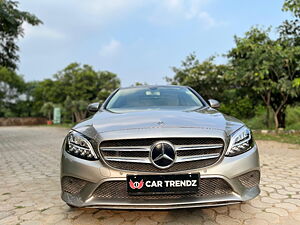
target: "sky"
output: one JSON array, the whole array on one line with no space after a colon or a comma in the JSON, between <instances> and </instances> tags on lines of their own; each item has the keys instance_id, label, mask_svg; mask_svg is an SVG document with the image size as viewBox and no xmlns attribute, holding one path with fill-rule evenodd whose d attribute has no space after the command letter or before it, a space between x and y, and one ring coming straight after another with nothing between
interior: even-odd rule
<instances>
[{"instance_id":1,"label":"sky","mask_svg":"<svg viewBox=\"0 0 300 225\"><path fill-rule=\"evenodd\" d=\"M171 67L180 67L181 63L190 53L194 52L200 60L204 60L213 55L222 55L229 51L234 45L234 35L241 36L253 26L258 25L266 28L271 26L275 29L283 20L289 18L290 14L280 11L284 0L131 0L29 0L20 0L20 9L33 13L42 20L44 24L34 27L24 24L25 37L19 40L20 54L19 73L23 75L26 81L41 80L48 78L52 78L55 73L63 69L69 64L73 62L92 65L95 70L110 71L117 74L121 81L121 86L129 86L137 82L152 84L166 84L164 77L170 77L174 75ZM223 63L227 60L221 56L216 58L216 63Z\"/></svg>"}]
</instances>

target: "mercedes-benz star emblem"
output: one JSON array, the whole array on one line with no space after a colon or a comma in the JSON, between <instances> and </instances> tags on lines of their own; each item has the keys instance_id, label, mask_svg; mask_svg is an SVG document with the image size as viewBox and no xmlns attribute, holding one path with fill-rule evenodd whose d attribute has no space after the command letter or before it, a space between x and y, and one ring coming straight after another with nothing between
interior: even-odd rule
<instances>
[{"instance_id":1,"label":"mercedes-benz star emblem","mask_svg":"<svg viewBox=\"0 0 300 225\"><path fill-rule=\"evenodd\" d=\"M157 168L164 169L168 168L174 164L175 160L175 150L173 146L170 142L164 141L160 141L155 143L154 143L151 148L150 160Z\"/></svg>"}]
</instances>

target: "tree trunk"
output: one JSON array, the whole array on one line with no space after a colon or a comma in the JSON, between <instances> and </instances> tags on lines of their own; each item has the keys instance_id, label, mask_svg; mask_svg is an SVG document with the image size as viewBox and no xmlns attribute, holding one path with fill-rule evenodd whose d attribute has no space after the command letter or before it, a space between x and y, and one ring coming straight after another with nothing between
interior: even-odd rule
<instances>
[{"instance_id":1,"label":"tree trunk","mask_svg":"<svg viewBox=\"0 0 300 225\"><path fill-rule=\"evenodd\" d=\"M270 120L270 106L271 96L271 92L268 92L267 97L266 103L267 105L267 128L270 128L271 127Z\"/></svg>"},{"instance_id":2,"label":"tree trunk","mask_svg":"<svg viewBox=\"0 0 300 225\"><path fill-rule=\"evenodd\" d=\"M274 112L274 119L275 125L275 129L278 130L279 126L278 116L278 112Z\"/></svg>"},{"instance_id":3,"label":"tree trunk","mask_svg":"<svg viewBox=\"0 0 300 225\"><path fill-rule=\"evenodd\" d=\"M81 120L80 117L80 112L74 112L76 122L79 122Z\"/></svg>"},{"instance_id":4,"label":"tree trunk","mask_svg":"<svg viewBox=\"0 0 300 225\"><path fill-rule=\"evenodd\" d=\"M275 125L275 129L278 130L278 128L285 128L285 117L286 103L288 99L288 96L283 96L283 100L280 105L276 108L275 107L273 108L274 112L274 119Z\"/></svg>"},{"instance_id":5,"label":"tree trunk","mask_svg":"<svg viewBox=\"0 0 300 225\"><path fill-rule=\"evenodd\" d=\"M267 110L266 114L265 123L268 129L269 127L270 129L271 124L270 126L270 110L271 106L270 105L271 97L271 93L270 91L268 92L264 95L261 95L262 98L266 106L266 110Z\"/></svg>"},{"instance_id":6,"label":"tree trunk","mask_svg":"<svg viewBox=\"0 0 300 225\"><path fill-rule=\"evenodd\" d=\"M267 109L266 116L266 124L267 128L270 128L271 124L270 126L270 106L266 106L266 111Z\"/></svg>"},{"instance_id":7,"label":"tree trunk","mask_svg":"<svg viewBox=\"0 0 300 225\"><path fill-rule=\"evenodd\" d=\"M285 128L285 109L281 109L281 110L275 112L274 115L275 129L278 130L278 128Z\"/></svg>"},{"instance_id":8,"label":"tree trunk","mask_svg":"<svg viewBox=\"0 0 300 225\"><path fill-rule=\"evenodd\" d=\"M87 111L82 111L81 114L81 120L85 119L86 117L86 115Z\"/></svg>"},{"instance_id":9,"label":"tree trunk","mask_svg":"<svg viewBox=\"0 0 300 225\"><path fill-rule=\"evenodd\" d=\"M285 108L282 108L277 115L278 123L278 127L281 128L285 128L285 119L286 115L285 112Z\"/></svg>"}]
</instances>

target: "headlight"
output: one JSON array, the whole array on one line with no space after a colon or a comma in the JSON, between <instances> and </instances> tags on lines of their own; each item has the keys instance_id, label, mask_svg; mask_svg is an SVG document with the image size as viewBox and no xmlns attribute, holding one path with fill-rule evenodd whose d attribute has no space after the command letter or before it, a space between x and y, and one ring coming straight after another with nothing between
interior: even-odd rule
<instances>
[{"instance_id":1,"label":"headlight","mask_svg":"<svg viewBox=\"0 0 300 225\"><path fill-rule=\"evenodd\" d=\"M225 155L226 156L235 156L243 153L249 150L253 147L253 141L251 131L246 127L244 127L242 128L233 134L231 138L229 147Z\"/></svg>"},{"instance_id":2,"label":"headlight","mask_svg":"<svg viewBox=\"0 0 300 225\"><path fill-rule=\"evenodd\" d=\"M66 151L70 154L77 157L84 159L90 160L94 160L98 159L97 155L96 155L92 146L89 140L81 134L77 132L73 131L72 131L68 134L67 139Z\"/></svg>"}]
</instances>

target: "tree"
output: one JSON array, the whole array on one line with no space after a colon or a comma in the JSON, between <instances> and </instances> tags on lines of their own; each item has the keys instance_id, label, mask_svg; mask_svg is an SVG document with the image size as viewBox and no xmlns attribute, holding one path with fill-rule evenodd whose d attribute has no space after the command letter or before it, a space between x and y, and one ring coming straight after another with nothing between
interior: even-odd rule
<instances>
[{"instance_id":1,"label":"tree","mask_svg":"<svg viewBox=\"0 0 300 225\"><path fill-rule=\"evenodd\" d=\"M255 113L253 107L257 101L255 95L246 88L240 85L234 81L229 72L232 69L227 65L216 65L214 62L214 57L209 58L200 63L195 54L190 54L182 63L180 68L172 67L175 74L173 78L166 78L169 83L190 86L202 95L206 99L215 98L222 102L220 110L224 113L240 118L251 118Z\"/></svg>"},{"instance_id":2,"label":"tree","mask_svg":"<svg viewBox=\"0 0 300 225\"><path fill-rule=\"evenodd\" d=\"M285 112L287 105L292 103L299 94L299 90L294 85L295 79L300 78L300 47L292 45L287 41L281 39L273 40L269 37L269 30L261 30L257 28L253 28L242 38L235 37L235 41L236 47L230 50L227 56L230 61L230 65L233 69L232 74L240 84L240 85L249 87L258 94L260 95L268 110L273 110L274 116L275 128L285 127Z\"/></svg>"},{"instance_id":3,"label":"tree","mask_svg":"<svg viewBox=\"0 0 300 225\"><path fill-rule=\"evenodd\" d=\"M88 102L87 102L83 100L71 100L70 96L67 96L67 97L64 103L64 115L66 118L64 119L68 120L69 118L67 117L71 117L71 121L73 122L80 121L86 118Z\"/></svg>"},{"instance_id":4,"label":"tree","mask_svg":"<svg viewBox=\"0 0 300 225\"><path fill-rule=\"evenodd\" d=\"M285 0L282 9L283 11L287 11L292 13L293 17L293 19L283 21L282 25L280 25L278 29L280 34L280 38L284 41L289 43L289 45L298 46L300 46L300 1L298 0ZM300 88L300 78L296 78L293 83L294 87Z\"/></svg>"},{"instance_id":5,"label":"tree","mask_svg":"<svg viewBox=\"0 0 300 225\"><path fill-rule=\"evenodd\" d=\"M86 111L88 104L88 102L83 100L76 100L72 101L72 111L74 114L74 115L76 122L78 122L86 118L87 113L87 109Z\"/></svg>"},{"instance_id":6,"label":"tree","mask_svg":"<svg viewBox=\"0 0 300 225\"><path fill-rule=\"evenodd\" d=\"M82 100L90 102L95 101L104 101L113 90L120 86L120 82L116 74L106 71L95 71L91 66L87 65L82 66L77 63L70 63L66 68L54 75L58 86L62 91L61 95L63 99L62 103L68 95L73 100Z\"/></svg>"},{"instance_id":7,"label":"tree","mask_svg":"<svg viewBox=\"0 0 300 225\"><path fill-rule=\"evenodd\" d=\"M42 106L47 102L51 102L54 104L62 104L64 100L63 91L61 86L59 86L58 82L50 79L46 79L42 81L38 81L30 82L27 85L27 92L26 90L27 99L30 99L31 107L30 105L31 111L31 116L40 116L42 115L41 110Z\"/></svg>"},{"instance_id":8,"label":"tree","mask_svg":"<svg viewBox=\"0 0 300 225\"><path fill-rule=\"evenodd\" d=\"M72 120L77 122L85 118L87 114L87 110L86 109L89 102L103 102L113 90L120 86L120 82L116 74L106 71L95 71L90 65L81 65L77 63L71 63L64 69L54 75L54 80L49 79L36 83L36 87L31 91L34 104L33 106L34 110L39 110L45 102L50 102L61 105L63 108L63 118L67 121Z\"/></svg>"},{"instance_id":9,"label":"tree","mask_svg":"<svg viewBox=\"0 0 300 225\"><path fill-rule=\"evenodd\" d=\"M298 0L285 0L283 6L282 10L284 11L288 11L292 12L292 13L296 18L300 18L300 1Z\"/></svg>"},{"instance_id":10,"label":"tree","mask_svg":"<svg viewBox=\"0 0 300 225\"><path fill-rule=\"evenodd\" d=\"M23 92L25 89L25 83L22 77L11 70L7 68L3 67L0 66L0 116L15 116L13 112L12 113L13 108L16 104L19 99L19 97Z\"/></svg>"},{"instance_id":11,"label":"tree","mask_svg":"<svg viewBox=\"0 0 300 225\"><path fill-rule=\"evenodd\" d=\"M54 108L54 104L51 102L46 102L46 104L45 102L41 108L41 112L42 112L44 116L47 116L49 121L51 121L53 113Z\"/></svg>"},{"instance_id":12,"label":"tree","mask_svg":"<svg viewBox=\"0 0 300 225\"><path fill-rule=\"evenodd\" d=\"M148 85L147 82L142 82L144 83L140 82L135 82L135 83L131 85L131 87L140 86L147 86Z\"/></svg>"},{"instance_id":13,"label":"tree","mask_svg":"<svg viewBox=\"0 0 300 225\"><path fill-rule=\"evenodd\" d=\"M36 16L25 11L21 11L17 9L18 5L18 2L9 0L0 0L0 65L14 70L17 68L17 61L20 59L17 53L19 50L17 43L18 38L24 36L24 30L22 26L25 22L29 24L34 26L43 23Z\"/></svg>"},{"instance_id":14,"label":"tree","mask_svg":"<svg viewBox=\"0 0 300 225\"><path fill-rule=\"evenodd\" d=\"M226 88L227 82L225 79L224 74L227 69L226 65L216 65L213 63L214 57L210 57L210 58L200 63L195 54L193 53L186 57L186 58L182 63L180 68L173 67L172 69L175 74L173 78L166 78L167 81L172 84L179 85L177 84L189 86L193 88L200 93L206 99L213 98L222 99L222 94Z\"/></svg>"}]
</instances>

